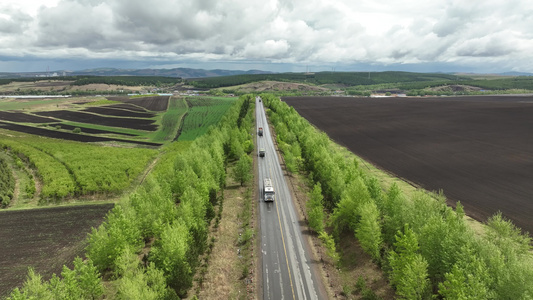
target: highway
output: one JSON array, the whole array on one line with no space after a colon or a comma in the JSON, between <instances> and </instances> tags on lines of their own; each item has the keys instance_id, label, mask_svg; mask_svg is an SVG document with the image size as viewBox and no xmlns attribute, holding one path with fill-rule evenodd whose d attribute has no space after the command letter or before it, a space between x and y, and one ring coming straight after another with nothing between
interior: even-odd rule
<instances>
[{"instance_id":1,"label":"highway","mask_svg":"<svg viewBox=\"0 0 533 300\"><path fill-rule=\"evenodd\" d=\"M263 136L257 135L257 149L265 149L265 157L257 157L258 165L258 176L259 192L257 196L259 203L259 216L261 252L262 278L262 291L263 299L275 300L284 299L325 299L318 285L317 276L312 268L307 245L302 235L298 217L295 210L289 189L284 177L269 129L263 105L256 97L256 112L257 128L263 127ZM275 192L275 201L265 203L262 191L264 178L271 178Z\"/></svg>"}]
</instances>

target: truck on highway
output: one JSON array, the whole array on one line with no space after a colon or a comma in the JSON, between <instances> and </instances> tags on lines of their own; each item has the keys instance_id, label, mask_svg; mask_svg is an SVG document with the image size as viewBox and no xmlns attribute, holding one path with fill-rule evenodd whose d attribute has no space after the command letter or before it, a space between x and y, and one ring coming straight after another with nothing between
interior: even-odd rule
<instances>
[{"instance_id":1,"label":"truck on highway","mask_svg":"<svg viewBox=\"0 0 533 300\"><path fill-rule=\"evenodd\" d=\"M275 194L274 189L272 184L272 180L270 178L266 178L264 179L263 192L263 197L264 201L273 202L275 199Z\"/></svg>"},{"instance_id":2,"label":"truck on highway","mask_svg":"<svg viewBox=\"0 0 533 300\"><path fill-rule=\"evenodd\" d=\"M263 128L261 127L259 127L258 131L258 135L261 136L263 136Z\"/></svg>"},{"instance_id":3,"label":"truck on highway","mask_svg":"<svg viewBox=\"0 0 533 300\"><path fill-rule=\"evenodd\" d=\"M259 157L264 157L266 152L267 151L263 148L260 148L259 151Z\"/></svg>"}]
</instances>

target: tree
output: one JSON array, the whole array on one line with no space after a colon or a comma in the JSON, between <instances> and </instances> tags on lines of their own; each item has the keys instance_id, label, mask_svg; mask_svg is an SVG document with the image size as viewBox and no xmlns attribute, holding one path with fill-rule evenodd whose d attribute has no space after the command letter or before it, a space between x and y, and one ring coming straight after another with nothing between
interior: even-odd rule
<instances>
[{"instance_id":1,"label":"tree","mask_svg":"<svg viewBox=\"0 0 533 300\"><path fill-rule=\"evenodd\" d=\"M429 293L429 282L427 272L427 263L423 257L418 252L419 247L416 235L411 228L406 224L404 228L404 233L399 231L395 237L396 241L394 244L395 249L390 251L388 256L389 264L391 268L390 278L391 282L396 288L398 294L406 299L425 299Z\"/></svg>"},{"instance_id":2,"label":"tree","mask_svg":"<svg viewBox=\"0 0 533 300\"><path fill-rule=\"evenodd\" d=\"M119 266L117 272L118 279L116 283L117 292L116 299L155 299L163 299L171 293L166 284L163 272L155 267L153 263L150 263L147 268L141 267L140 262L136 254L132 252L129 248L126 248L122 255L117 260L116 265Z\"/></svg>"},{"instance_id":3,"label":"tree","mask_svg":"<svg viewBox=\"0 0 533 300\"><path fill-rule=\"evenodd\" d=\"M248 182L251 180L252 176L252 159L247 155L242 155L236 165L233 171L233 178L240 183L241 186L243 186Z\"/></svg>"},{"instance_id":4,"label":"tree","mask_svg":"<svg viewBox=\"0 0 533 300\"><path fill-rule=\"evenodd\" d=\"M189 260L189 250L192 243L192 238L186 226L183 222L175 222L174 224L168 225L162 233L161 238L155 242L151 252L150 259L158 269L163 271L168 285L176 290L180 295L184 295L188 289L192 284L193 274L193 270L190 265Z\"/></svg>"},{"instance_id":5,"label":"tree","mask_svg":"<svg viewBox=\"0 0 533 300\"><path fill-rule=\"evenodd\" d=\"M323 200L322 191L320 183L317 183L310 194L310 198L306 205L307 206L307 210L309 226L316 232L319 233L324 230L324 226L323 222L324 218L323 206L322 202Z\"/></svg>"},{"instance_id":6,"label":"tree","mask_svg":"<svg viewBox=\"0 0 533 300\"><path fill-rule=\"evenodd\" d=\"M474 250L471 246L463 246L456 262L453 266L451 270L445 274L445 281L438 284L439 289L438 292L444 299L480 299L494 299L494 293L489 288L493 280L489 273L489 268Z\"/></svg>"},{"instance_id":7,"label":"tree","mask_svg":"<svg viewBox=\"0 0 533 300\"><path fill-rule=\"evenodd\" d=\"M361 247L368 253L369 253L374 260L379 261L380 259L380 253L381 245L383 241L381 231L381 226L379 221L380 215L377 207L374 202L366 202L368 203L363 203L359 209L359 213L361 218L357 227L355 233L356 238L360 241Z\"/></svg>"}]
</instances>

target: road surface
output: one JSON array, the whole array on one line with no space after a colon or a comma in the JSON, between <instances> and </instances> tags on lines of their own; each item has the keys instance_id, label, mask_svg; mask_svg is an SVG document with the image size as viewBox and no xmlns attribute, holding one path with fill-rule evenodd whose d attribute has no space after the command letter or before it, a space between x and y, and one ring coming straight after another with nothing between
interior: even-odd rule
<instances>
[{"instance_id":1,"label":"road surface","mask_svg":"<svg viewBox=\"0 0 533 300\"><path fill-rule=\"evenodd\" d=\"M263 127L263 136L257 135L257 141L258 149L265 149L265 157L257 157L258 165L259 200L262 270L262 283L263 299L273 300L286 299L325 299L319 287L317 277L311 267L311 263L307 245L302 235L298 217L295 210L289 189L284 177L269 129L263 105L257 97L256 102L256 112L257 128ZM264 202L262 190L264 178L271 178L275 192L275 202Z\"/></svg>"}]
</instances>

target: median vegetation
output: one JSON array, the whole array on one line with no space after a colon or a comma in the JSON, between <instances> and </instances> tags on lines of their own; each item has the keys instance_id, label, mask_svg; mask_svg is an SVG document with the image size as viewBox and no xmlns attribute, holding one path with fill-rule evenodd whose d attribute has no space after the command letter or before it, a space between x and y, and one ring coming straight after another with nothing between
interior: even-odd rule
<instances>
[{"instance_id":1,"label":"median vegetation","mask_svg":"<svg viewBox=\"0 0 533 300\"><path fill-rule=\"evenodd\" d=\"M349 232L357 238L361 246L388 275L390 284L396 289L396 294L403 299L431 299L436 296L445 299L528 299L533 297L533 258L531 254L531 240L528 233L522 234L520 229L498 214L489 219L483 235L476 234L466 223L461 203L457 203L455 210L448 206L443 195L419 191L408 195L395 184L385 189L380 182L361 168L357 159L345 157L325 134L319 132L293 109L272 95L261 95L269 110L269 117L276 130L278 142L289 170L305 172L310 181L312 191L307 207L309 225L323 240L332 257L336 258L335 243L343 233ZM354 287L359 285L354 278Z\"/></svg>"},{"instance_id":2,"label":"median vegetation","mask_svg":"<svg viewBox=\"0 0 533 300\"><path fill-rule=\"evenodd\" d=\"M211 127L206 134L191 142L171 143L163 149L164 154L145 181L131 194L123 198L108 214L104 223L89 235L85 262L77 259L72 270L65 268L62 278L55 277L48 281L43 281L39 275L31 271L24 286L11 294L10 299L94 299L103 298L136 299L173 299L186 296L200 262L200 257L208 247L208 227L215 214L214 208L226 182L226 167L228 163L247 156L245 151L252 142L249 130L253 123L252 96L244 96L237 101L222 118L217 127Z\"/></svg>"}]
</instances>

